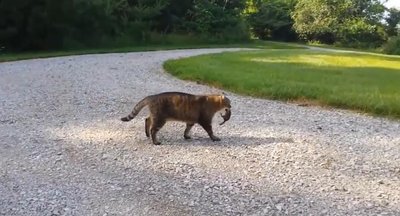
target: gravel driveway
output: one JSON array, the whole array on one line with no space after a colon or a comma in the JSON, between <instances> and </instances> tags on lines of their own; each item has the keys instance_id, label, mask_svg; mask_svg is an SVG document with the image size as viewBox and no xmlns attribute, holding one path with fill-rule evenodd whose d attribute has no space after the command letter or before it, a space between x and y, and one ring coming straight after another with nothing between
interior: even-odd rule
<instances>
[{"instance_id":1,"label":"gravel driveway","mask_svg":"<svg viewBox=\"0 0 400 216\"><path fill-rule=\"evenodd\" d=\"M154 147L144 134L144 119L148 112L146 108L131 122L121 122L119 118L127 115L137 101L147 95L164 91L182 91L192 93L214 93L220 90L175 79L163 71L162 63L168 59L222 51L222 49L201 49L197 50L185 50L74 56L0 63L0 215L224 215L400 215L400 123L344 111L314 107L304 107L273 101L256 99L228 93L233 105L231 120L221 126L217 124L223 120L219 116L214 118L214 132L221 138L222 142L212 142L200 126L195 126L192 131L193 140L187 141L183 139L184 124L168 122L158 134L163 145Z\"/></svg>"}]
</instances>

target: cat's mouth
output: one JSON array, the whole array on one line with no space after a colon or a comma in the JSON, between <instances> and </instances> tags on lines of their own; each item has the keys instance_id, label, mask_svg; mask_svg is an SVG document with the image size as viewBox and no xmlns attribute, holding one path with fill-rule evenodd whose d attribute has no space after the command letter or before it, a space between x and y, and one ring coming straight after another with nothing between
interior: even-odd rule
<instances>
[{"instance_id":1,"label":"cat's mouth","mask_svg":"<svg viewBox=\"0 0 400 216\"><path fill-rule=\"evenodd\" d=\"M225 114L221 114L221 118L222 117L224 121L221 123L219 124L222 125L227 121L230 119L231 115L231 109L229 108L225 108Z\"/></svg>"}]
</instances>

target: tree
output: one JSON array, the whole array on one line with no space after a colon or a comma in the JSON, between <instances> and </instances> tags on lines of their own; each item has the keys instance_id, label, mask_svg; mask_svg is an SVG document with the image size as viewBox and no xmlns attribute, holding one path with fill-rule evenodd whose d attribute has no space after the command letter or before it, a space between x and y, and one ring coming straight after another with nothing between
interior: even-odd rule
<instances>
[{"instance_id":1,"label":"tree","mask_svg":"<svg viewBox=\"0 0 400 216\"><path fill-rule=\"evenodd\" d=\"M386 30L388 34L388 36L394 36L399 35L400 27L400 10L399 10L395 8L391 8L389 9L388 10L388 15L385 19L385 20L387 24Z\"/></svg>"},{"instance_id":2,"label":"tree","mask_svg":"<svg viewBox=\"0 0 400 216\"><path fill-rule=\"evenodd\" d=\"M189 11L193 11L194 4L194 0L170 0L168 5L161 11L161 15L156 18L157 20L157 30L162 32L164 33L168 33L176 31L181 31L185 20L188 18L188 13Z\"/></svg>"},{"instance_id":3,"label":"tree","mask_svg":"<svg viewBox=\"0 0 400 216\"><path fill-rule=\"evenodd\" d=\"M194 2L193 11L188 12L189 16L185 23L187 31L210 37L217 40L230 41L246 40L248 37L248 30L241 16L241 14L246 5L244 0L195 0Z\"/></svg>"},{"instance_id":4,"label":"tree","mask_svg":"<svg viewBox=\"0 0 400 216\"><path fill-rule=\"evenodd\" d=\"M70 16L73 11L73 0L61 0L56 2L49 0L33 0L29 1L17 0L2 0L0 3L0 43L8 50L31 49L44 49L57 48L62 47L64 35L68 35L68 30L67 26L70 26L73 21Z\"/></svg>"},{"instance_id":5,"label":"tree","mask_svg":"<svg viewBox=\"0 0 400 216\"><path fill-rule=\"evenodd\" d=\"M367 23L374 24L380 23L380 22L383 18L384 13L385 9L383 3L387 1L388 0L351 0L351 2L349 10L349 17L355 17L360 18L362 17Z\"/></svg>"},{"instance_id":6,"label":"tree","mask_svg":"<svg viewBox=\"0 0 400 216\"><path fill-rule=\"evenodd\" d=\"M241 13L245 7L246 0L56 0L0 0L0 50L30 50L57 49L65 47L75 48L112 45L113 41L117 41L118 45L129 45L164 40L163 35L169 33L196 34L196 38L202 38L221 41L227 41L247 39L248 31Z\"/></svg>"},{"instance_id":7,"label":"tree","mask_svg":"<svg viewBox=\"0 0 400 216\"><path fill-rule=\"evenodd\" d=\"M137 0L135 1L127 1L130 2L127 8L128 16L128 22L129 28L133 29L137 32L140 32L140 36L142 41L148 40L150 36L150 32L156 27L155 18L161 14L162 10L168 5L169 1L167 0Z\"/></svg>"},{"instance_id":8,"label":"tree","mask_svg":"<svg viewBox=\"0 0 400 216\"><path fill-rule=\"evenodd\" d=\"M378 46L382 44L385 38L383 28L379 21L383 15L384 9L382 3L378 0L334 0L330 1L322 0L299 0L292 15L294 22L294 27L297 33L303 38L307 40L318 40L324 43L339 43L343 45L354 46L370 46L368 45Z\"/></svg>"},{"instance_id":9,"label":"tree","mask_svg":"<svg viewBox=\"0 0 400 216\"><path fill-rule=\"evenodd\" d=\"M264 1L255 1L252 3L254 10L248 13L247 19L252 29L252 31L258 38L265 39L279 40L288 41L292 41L297 39L297 34L292 30L293 24L293 20L290 14L294 9L295 1L270 0Z\"/></svg>"},{"instance_id":10,"label":"tree","mask_svg":"<svg viewBox=\"0 0 400 216\"><path fill-rule=\"evenodd\" d=\"M338 30L338 26L341 18L340 15L344 13L346 8L345 5L339 6L331 1L319 0L299 0L295 7L295 9L292 13L292 17L294 21L294 28L301 38L309 41L313 40L317 40L326 43L333 43L335 40L335 34Z\"/></svg>"}]
</instances>

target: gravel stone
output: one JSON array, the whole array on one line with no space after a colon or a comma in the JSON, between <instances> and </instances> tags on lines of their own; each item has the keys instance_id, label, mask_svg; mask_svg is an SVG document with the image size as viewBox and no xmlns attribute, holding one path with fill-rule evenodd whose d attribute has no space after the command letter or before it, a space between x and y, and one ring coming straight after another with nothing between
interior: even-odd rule
<instances>
[{"instance_id":1,"label":"gravel stone","mask_svg":"<svg viewBox=\"0 0 400 216\"><path fill-rule=\"evenodd\" d=\"M373 117L349 111L291 104L242 96L225 91L232 100L232 119L219 127L221 120L217 114L213 124L214 132L223 140L213 143L198 125L193 128L191 141L183 139L184 123L169 122L161 129L159 137L163 144L155 147L144 134L144 121L149 111L145 110L129 123L121 122L120 118L128 114L134 105L145 96L165 91L181 91L198 94L222 92L221 90L174 78L162 69L164 60L239 49L194 49L185 50L86 55L17 61L0 64L0 215L283 215L400 215L400 122Z\"/></svg>"}]
</instances>

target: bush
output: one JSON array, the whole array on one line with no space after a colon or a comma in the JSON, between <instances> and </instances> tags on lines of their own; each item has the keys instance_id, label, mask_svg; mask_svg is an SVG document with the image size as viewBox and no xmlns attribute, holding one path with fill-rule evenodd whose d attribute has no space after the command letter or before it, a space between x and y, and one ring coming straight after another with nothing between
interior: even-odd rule
<instances>
[{"instance_id":1,"label":"bush","mask_svg":"<svg viewBox=\"0 0 400 216\"><path fill-rule=\"evenodd\" d=\"M276 0L272 1L262 2L254 8L257 8L255 12L249 13L247 19L255 36L261 39L267 39L287 41L292 41L297 40L297 35L294 31L292 27L294 22L290 15L292 8L293 10L294 5L289 2L277 1Z\"/></svg>"},{"instance_id":2,"label":"bush","mask_svg":"<svg viewBox=\"0 0 400 216\"><path fill-rule=\"evenodd\" d=\"M223 42L243 41L248 38L248 29L242 18L241 13L245 7L245 0L154 0L31 0L27 1L19 0L0 0L0 48L5 51L37 50L87 48L94 47L130 45L142 45L154 43L176 43L176 39L169 38L166 34L183 35L188 35L187 39L192 38L196 41Z\"/></svg>"},{"instance_id":3,"label":"bush","mask_svg":"<svg viewBox=\"0 0 400 216\"><path fill-rule=\"evenodd\" d=\"M72 15L74 20L71 26L69 26L70 31L68 35L66 35L64 39L75 41L77 41L85 46L89 47L98 45L100 43L106 39L104 38L110 38L118 34L117 25L113 16L108 16L104 8L106 6L102 4L102 2L95 3L94 1L78 1L74 6L75 9Z\"/></svg>"},{"instance_id":4,"label":"bush","mask_svg":"<svg viewBox=\"0 0 400 216\"><path fill-rule=\"evenodd\" d=\"M4 0L0 2L0 36L1 46L5 46L5 50L45 49L58 48L62 46L64 35L68 35L69 28L73 21L71 18L71 13L73 13L73 0L62 0L58 1L44 0L18 1L8 0Z\"/></svg>"},{"instance_id":5,"label":"bush","mask_svg":"<svg viewBox=\"0 0 400 216\"><path fill-rule=\"evenodd\" d=\"M383 52L387 54L400 55L400 36L395 36L397 37L393 37L389 38L388 42L384 44L382 48L383 48Z\"/></svg>"},{"instance_id":6,"label":"bush","mask_svg":"<svg viewBox=\"0 0 400 216\"><path fill-rule=\"evenodd\" d=\"M386 39L386 34L383 26L381 17L384 12L384 7L380 1L376 0L337 0L333 1L321 0L298 0L292 15L295 22L293 26L298 34L303 38L307 40L318 40L324 43L363 48L375 48L381 46Z\"/></svg>"},{"instance_id":7,"label":"bush","mask_svg":"<svg viewBox=\"0 0 400 216\"><path fill-rule=\"evenodd\" d=\"M249 37L247 25L244 23L240 14L244 9L245 5L243 0L229 1L218 1L200 0L195 2L193 11L189 12L190 16L184 23L184 27L185 31L206 36L212 40L217 41L223 41L230 42L247 40Z\"/></svg>"},{"instance_id":8,"label":"bush","mask_svg":"<svg viewBox=\"0 0 400 216\"><path fill-rule=\"evenodd\" d=\"M361 19L352 19L345 22L339 30L337 43L340 45L349 47L360 48L375 48L381 46L385 40L385 33L383 27L369 24L365 20Z\"/></svg>"}]
</instances>

